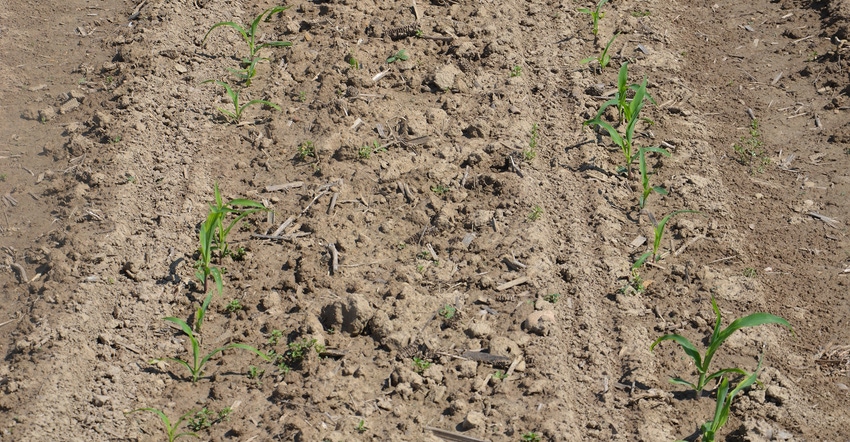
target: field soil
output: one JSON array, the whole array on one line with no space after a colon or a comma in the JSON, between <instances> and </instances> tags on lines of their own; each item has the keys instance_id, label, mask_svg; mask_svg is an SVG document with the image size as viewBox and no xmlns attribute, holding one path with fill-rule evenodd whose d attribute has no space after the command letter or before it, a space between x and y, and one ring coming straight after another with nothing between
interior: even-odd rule
<instances>
[{"instance_id":1,"label":"field soil","mask_svg":"<svg viewBox=\"0 0 850 442\"><path fill-rule=\"evenodd\" d=\"M850 441L850 42L850 0L744 2L616 0L604 5L597 36L585 2L569 0L298 1L258 22L255 42L292 42L258 49L253 79L237 78L250 48L232 25L210 28L221 21L248 24L277 3L230 0L69 0L62 2L0 0L0 353L0 441L167 441L164 425L153 409L161 410L178 428L210 441L695 441L715 411L716 381L699 394L668 379L697 379L694 361L672 340L649 347L661 335L677 332L703 351L715 326L714 298L724 323L760 311L783 317L794 329L773 324L741 329L726 340L711 360L711 369L759 370L758 383L736 395L718 441ZM215 249L210 264L222 272L222 292L198 279L199 235L219 189L223 202L249 198L266 208L236 221L226 238L229 254ZM604 127L584 124L617 94L618 72L627 63L628 84L645 84L649 95L634 125L631 176L624 155ZM166 317L192 324L201 356L212 353L196 383L180 359L193 363L191 338ZM642 210L638 149L651 145L670 154L646 153L647 179L667 193L650 193ZM633 270L631 265L654 246L654 225L666 222L656 258ZM622 135L627 129L613 105L599 117ZM228 82L244 108L237 122L226 88L210 80ZM236 342L256 347L270 362L243 348L213 351ZM206 293L213 294L201 329L195 326ZM238 214L225 213L225 229Z\"/></svg>"}]
</instances>

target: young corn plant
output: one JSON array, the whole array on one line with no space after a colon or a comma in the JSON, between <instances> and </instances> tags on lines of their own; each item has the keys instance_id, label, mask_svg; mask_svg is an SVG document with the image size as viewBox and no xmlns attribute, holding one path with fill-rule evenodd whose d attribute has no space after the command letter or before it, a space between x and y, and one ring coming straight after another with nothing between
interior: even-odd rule
<instances>
[{"instance_id":1,"label":"young corn plant","mask_svg":"<svg viewBox=\"0 0 850 442\"><path fill-rule=\"evenodd\" d=\"M654 238L652 251L648 251L639 257L633 266L633 269L639 268L651 257L653 262L657 262L661 258L659 251L665 228L668 221L675 215L683 213L699 213L698 211L688 210L677 210L667 215L659 222L655 219L651 212L643 210L653 224L654 230Z\"/></svg>"},{"instance_id":2,"label":"young corn plant","mask_svg":"<svg viewBox=\"0 0 850 442\"><path fill-rule=\"evenodd\" d=\"M146 408L139 408L126 413L124 414L129 414L144 411L150 412L156 414L165 425L167 438L168 442L172 442L181 437L188 436L192 436L197 438L201 438L195 432L186 432L178 433L177 430L180 424L196 412L194 410L190 411L179 417L177 421L173 424L163 411L155 408L148 407Z\"/></svg>"},{"instance_id":3,"label":"young corn plant","mask_svg":"<svg viewBox=\"0 0 850 442\"><path fill-rule=\"evenodd\" d=\"M634 84L628 85L628 63L626 62L621 66L618 77L618 88L615 97L603 103L596 115L591 121L600 119L602 115L609 106L617 106L620 124L636 119L643 104L638 102L633 98L628 100L629 90L633 90L636 98L639 94L642 100L648 100L655 105L656 103L646 90L647 84L646 78L641 84Z\"/></svg>"},{"instance_id":4,"label":"young corn plant","mask_svg":"<svg viewBox=\"0 0 850 442\"><path fill-rule=\"evenodd\" d=\"M710 364L716 352L733 333L743 328L752 327L767 324L778 324L786 327L793 333L793 329L788 321L780 317L768 313L758 312L735 320L727 327L721 330L721 314L713 295L710 300L716 317L714 329L705 352L702 356L696 346L683 336L676 334L669 334L661 336L652 343L650 347L651 352L660 343L664 341L673 341L680 345L686 354L694 361L699 376L695 384L678 377L672 378L669 382L680 385L684 385L693 389L700 393L711 380L725 376L735 374L747 377L755 375L738 368L726 368L710 373ZM731 405L731 397L728 401Z\"/></svg>"},{"instance_id":5,"label":"young corn plant","mask_svg":"<svg viewBox=\"0 0 850 442\"><path fill-rule=\"evenodd\" d=\"M579 8L578 12L587 14L591 16L592 22L592 32L594 36L598 35L598 25L600 20L604 17L605 13L601 11L603 5L609 1L607 0L600 0L594 9L592 10L588 8Z\"/></svg>"},{"instance_id":6,"label":"young corn plant","mask_svg":"<svg viewBox=\"0 0 850 442\"><path fill-rule=\"evenodd\" d=\"M238 92L233 89L229 84L218 80L207 80L201 83L204 84L213 82L225 88L226 92L232 103L234 108L232 111L222 108L216 108L220 112L233 122L238 122L240 119L244 110L249 106L257 104L266 105L277 110L281 110L281 106L266 100L253 99L242 105L240 105Z\"/></svg>"},{"instance_id":7,"label":"young corn plant","mask_svg":"<svg viewBox=\"0 0 850 442\"><path fill-rule=\"evenodd\" d=\"M632 179L633 145L633 139L637 121L639 120L638 116L643 106L644 100L645 88L640 88L636 91L635 96L630 104L634 106L631 120L628 121L624 135L622 137L618 130L610 124L601 118L601 114L591 120L585 121L583 125L596 125L605 129L608 133L614 143L619 146L624 155L626 164L625 167L628 178Z\"/></svg>"},{"instance_id":8,"label":"young corn plant","mask_svg":"<svg viewBox=\"0 0 850 442\"><path fill-rule=\"evenodd\" d=\"M250 24L243 26L237 23L230 21L216 23L210 28L204 37L202 45L213 30L219 27L230 27L240 34L248 46L248 55L241 61L242 70L231 70L239 75L243 75L246 81L246 85L250 85L250 80L254 77L256 64L260 61L267 59L259 57L258 53L262 49L268 47L287 47L292 45L292 42L282 41L275 41L260 43L257 42L257 27L261 21L268 22L272 15L285 11L290 6L278 6L266 10L255 18Z\"/></svg>"},{"instance_id":9,"label":"young corn plant","mask_svg":"<svg viewBox=\"0 0 850 442\"><path fill-rule=\"evenodd\" d=\"M729 383L725 376L721 378L717 392L715 413L713 419L705 423L701 426L702 442L714 442L716 433L724 426L728 419L733 399L737 394L757 381L758 372L761 365L761 359L759 362L759 368L741 381L735 388L729 391Z\"/></svg>"},{"instance_id":10,"label":"young corn plant","mask_svg":"<svg viewBox=\"0 0 850 442\"><path fill-rule=\"evenodd\" d=\"M219 267L212 265L213 252L217 250L220 264L222 258L230 253L227 241L227 237L234 226L247 216L268 209L259 202L247 199L234 199L224 202L217 183L214 186L214 204L210 204L208 216L199 229L199 259L196 265L196 277L202 282L205 298L197 314L196 328L200 330L205 315L214 294L209 290L208 283L210 279L214 281L218 294L222 294L223 290L222 272ZM225 227L225 220L230 213L237 216Z\"/></svg>"},{"instance_id":11,"label":"young corn plant","mask_svg":"<svg viewBox=\"0 0 850 442\"><path fill-rule=\"evenodd\" d=\"M619 34L614 34L598 57L589 57L581 60L580 63L584 64L588 63L592 61L597 61L599 65L600 71L604 70L608 66L611 57L608 54L610 47Z\"/></svg>"},{"instance_id":12,"label":"young corn plant","mask_svg":"<svg viewBox=\"0 0 850 442\"><path fill-rule=\"evenodd\" d=\"M639 164L639 170L641 178L642 192L639 198L639 205L640 209L644 209L648 197L652 192L662 195L667 195L667 191L664 187L658 186L651 186L649 180L646 161L646 152L654 152L670 158L670 153L666 149L652 146L654 147L643 147L638 150Z\"/></svg>"},{"instance_id":13,"label":"young corn plant","mask_svg":"<svg viewBox=\"0 0 850 442\"><path fill-rule=\"evenodd\" d=\"M203 368L210 358L218 353L229 349L236 348L247 350L256 354L265 360L270 361L268 356L256 348L246 344L238 343L232 343L222 347L216 348L207 354L202 356L199 341L192 330L185 321L175 317L167 317L162 320L174 323L189 337L192 348L192 361L187 361L177 358L162 358L151 360L152 365L168 360L184 366L190 371L192 383L196 383L199 378L203 375Z\"/></svg>"}]
</instances>

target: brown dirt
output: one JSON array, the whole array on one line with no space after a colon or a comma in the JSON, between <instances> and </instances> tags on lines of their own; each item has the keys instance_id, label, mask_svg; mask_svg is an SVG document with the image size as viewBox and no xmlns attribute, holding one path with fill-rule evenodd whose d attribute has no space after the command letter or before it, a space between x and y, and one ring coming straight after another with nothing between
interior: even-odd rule
<instances>
[{"instance_id":1,"label":"brown dirt","mask_svg":"<svg viewBox=\"0 0 850 442\"><path fill-rule=\"evenodd\" d=\"M203 440L443 441L431 427L492 441L546 440L665 441L694 439L715 408L712 394L696 395L666 381L671 376L695 377L694 365L673 342L648 350L655 337L676 331L703 346L714 320L709 297L716 296L725 322L760 310L791 321L795 334L772 324L734 334L717 354L712 366L754 369L763 353L762 384L738 396L720 438L738 441L850 441L850 323L850 197L850 72L847 28L850 6L846 0L811 3L791 0L692 4L651 0L607 3L596 41L577 2L418 2L419 24L410 2L302 1L258 27L261 40L292 40L290 48L266 48L251 86L242 85L229 74L247 48L232 28L218 28L201 44L210 25L227 19L245 23L274 3L207 0L176 2L149 0L130 21L136 2L66 1L61 8L22 0L0 2L0 125L1 287L0 441L164 440L162 425L153 413L124 414L140 407L160 408L173 419L191 410L233 408L228 420L198 432ZM245 256L224 259L224 294L214 298L201 335L204 351L235 341L282 353L289 343L311 342L327 347L323 357L311 350L286 373L246 351L229 350L212 358L196 385L176 362L149 364L154 358L188 357L189 339L161 318L172 315L191 322L203 294L194 277L199 225L204 221L217 182L225 197L261 200L275 215L252 215L235 228L228 241ZM646 208L657 217L680 208L700 211L672 218L662 245L666 257L639 270L648 290L629 293L630 264L648 247L632 243L652 230L638 210L636 185L617 172L624 159L607 137L581 125L598 110L627 60L631 83L646 78L657 105L645 107L636 133L637 145L665 145L673 156L651 160L652 181L669 189L669 196L652 195ZM267 99L283 108L248 106L240 124L230 124L215 108L231 105L221 89L202 80L228 80L247 99ZM733 146L751 138L751 117L756 118L764 155L742 165ZM600 72L579 60L598 53L616 32L610 67ZM539 128L535 159L525 159L534 125ZM271 234L291 216L282 241L254 237ZM410 59L388 64L385 59L402 48ZM300 158L298 148L310 141L316 156ZM490 360L471 361L469 351L489 353ZM439 314L448 304L458 311L450 321ZM269 191L269 186L296 182L301 186ZM339 267L333 270L331 244L338 251ZM240 300L242 310L227 312L230 301ZM401 35L419 28L426 38ZM283 335L274 346L269 340L276 329ZM414 357L432 365L417 371ZM250 365L265 372L251 380Z\"/></svg>"}]
</instances>

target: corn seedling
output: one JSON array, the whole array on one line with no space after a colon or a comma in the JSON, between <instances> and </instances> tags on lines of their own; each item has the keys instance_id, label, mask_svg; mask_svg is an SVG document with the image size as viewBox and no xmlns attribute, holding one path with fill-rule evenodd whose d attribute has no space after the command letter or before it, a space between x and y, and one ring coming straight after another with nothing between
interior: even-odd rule
<instances>
[{"instance_id":1,"label":"corn seedling","mask_svg":"<svg viewBox=\"0 0 850 442\"><path fill-rule=\"evenodd\" d=\"M181 437L188 436L192 436L197 438L201 437L193 432L188 432L178 433L177 430L180 425L191 415L196 412L190 411L179 417L177 421L172 425L171 421L165 414L165 413L158 409L149 407L147 408L141 408L133 410L125 414L135 413L141 411L145 411L153 413L157 415L165 426L167 438L168 442L172 442Z\"/></svg>"},{"instance_id":2,"label":"corn seedling","mask_svg":"<svg viewBox=\"0 0 850 442\"><path fill-rule=\"evenodd\" d=\"M596 8L592 10L588 8L579 8L578 12L584 13L590 15L592 20L592 32L594 36L598 35L598 25L600 20L604 17L605 13L601 11L602 7L609 0L600 0L596 6Z\"/></svg>"},{"instance_id":3,"label":"corn seedling","mask_svg":"<svg viewBox=\"0 0 850 442\"><path fill-rule=\"evenodd\" d=\"M642 210L645 206L646 200L651 193L654 192L660 195L667 195L667 190L660 186L650 186L646 160L646 152L654 152L669 157L670 153L665 149L658 147L643 147L638 150L639 162L639 170L641 178L642 192L639 198L639 205Z\"/></svg>"},{"instance_id":4,"label":"corn seedling","mask_svg":"<svg viewBox=\"0 0 850 442\"><path fill-rule=\"evenodd\" d=\"M389 64L393 63L397 61L405 61L409 59L409 57L406 53L406 49L401 49L396 53L388 58L386 61Z\"/></svg>"},{"instance_id":5,"label":"corn seedling","mask_svg":"<svg viewBox=\"0 0 850 442\"><path fill-rule=\"evenodd\" d=\"M634 270L640 267L651 257L653 262L657 262L661 257L658 251L659 251L666 224L675 215L683 213L699 213L698 211L688 210L677 210L667 215L659 222L655 219L651 212L644 211L652 223L654 230L653 250L645 253L639 257L633 267Z\"/></svg>"},{"instance_id":6,"label":"corn seedling","mask_svg":"<svg viewBox=\"0 0 850 442\"><path fill-rule=\"evenodd\" d=\"M239 121L244 110L249 106L257 104L266 105L277 110L281 110L281 106L266 100L254 99L240 106L238 93L227 83L217 80L207 80L201 83L203 84L213 82L225 88L226 92L234 107L233 111L222 108L217 108L220 112L234 122L238 122Z\"/></svg>"},{"instance_id":7,"label":"corn seedling","mask_svg":"<svg viewBox=\"0 0 850 442\"><path fill-rule=\"evenodd\" d=\"M732 374L736 374L744 376L751 376L751 374L739 368L728 368L709 373L710 363L716 352L727 338L739 329L767 324L777 324L785 326L793 333L791 325L783 318L770 314L761 312L752 314L735 320L727 327L721 330L721 314L713 295L710 302L716 317L714 329L704 356L699 351L689 340L679 334L670 334L659 337L650 346L651 351L661 342L669 340L678 343L684 351L694 362L698 375L697 383L692 383L680 378L673 378L669 381L675 384L688 386L698 392L702 391L710 380Z\"/></svg>"},{"instance_id":8,"label":"corn seedling","mask_svg":"<svg viewBox=\"0 0 850 442\"><path fill-rule=\"evenodd\" d=\"M510 75L511 78L516 77L520 77L522 74L522 67L518 65L514 66L511 70Z\"/></svg>"},{"instance_id":9,"label":"corn seedling","mask_svg":"<svg viewBox=\"0 0 850 442\"><path fill-rule=\"evenodd\" d=\"M632 176L631 167L633 160L633 138L636 124L638 120L636 117L643 105L643 98L638 90L632 102L637 102L634 117L628 123L626 127L625 133L622 137L617 129L607 122L601 119L601 116L583 123L586 125L596 125L605 129L609 134L612 140L621 150L625 158L626 163L625 167L628 178L631 179Z\"/></svg>"},{"instance_id":10,"label":"corn seedling","mask_svg":"<svg viewBox=\"0 0 850 442\"><path fill-rule=\"evenodd\" d=\"M414 371L420 374L426 370L431 366L431 362L422 359L414 356L413 361Z\"/></svg>"},{"instance_id":11,"label":"corn seedling","mask_svg":"<svg viewBox=\"0 0 850 442\"><path fill-rule=\"evenodd\" d=\"M609 50L611 45L616 38L620 34L614 34L598 57L589 57L581 60L580 63L585 64L595 60L599 65L600 71L604 70L608 65L610 61L610 55L608 55Z\"/></svg>"},{"instance_id":12,"label":"corn seedling","mask_svg":"<svg viewBox=\"0 0 850 442\"><path fill-rule=\"evenodd\" d=\"M722 376L716 394L716 405L713 419L707 422L701 426L702 442L714 442L716 433L724 426L728 419L733 399L739 392L757 382L758 373L761 367L761 356L758 365L754 372L748 375L733 389L729 392L729 383L726 376Z\"/></svg>"},{"instance_id":13,"label":"corn seedling","mask_svg":"<svg viewBox=\"0 0 850 442\"><path fill-rule=\"evenodd\" d=\"M349 55L346 58L346 60L349 64L352 69L356 70L360 69L360 64L358 60L351 54L347 54Z\"/></svg>"},{"instance_id":14,"label":"corn seedling","mask_svg":"<svg viewBox=\"0 0 850 442\"><path fill-rule=\"evenodd\" d=\"M256 348L243 343L233 343L215 349L202 357L201 353L199 341L191 329L186 322L178 318L172 317L167 317L162 319L175 324L189 337L192 348L192 359L191 363L178 358L165 358L155 359L150 362L156 364L166 360L174 362L183 365L190 371L192 383L196 383L203 373L203 368L210 358L218 353L229 349L236 348L247 350L256 354L265 360L270 361L268 357Z\"/></svg>"},{"instance_id":15,"label":"corn seedling","mask_svg":"<svg viewBox=\"0 0 850 442\"><path fill-rule=\"evenodd\" d=\"M207 218L201 226L199 232L199 259L196 265L196 277L203 283L205 299L197 315L196 329L200 330L205 314L212 299L213 293L208 290L208 280L212 278L220 295L223 291L223 283L221 269L211 264L214 249L218 251L219 260L229 254L227 238L231 229L247 216L256 212L268 210L259 202L246 199L233 199L225 203L221 195L217 182L214 186L214 194L215 204L211 204ZM225 219L228 214L235 214L236 218L225 227Z\"/></svg>"},{"instance_id":16,"label":"corn seedling","mask_svg":"<svg viewBox=\"0 0 850 442\"><path fill-rule=\"evenodd\" d=\"M187 427L193 431L200 431L208 429L214 425L228 420L228 416L233 410L229 407L225 407L217 413L206 408L204 408L194 414L189 420Z\"/></svg>"},{"instance_id":17,"label":"corn seedling","mask_svg":"<svg viewBox=\"0 0 850 442\"><path fill-rule=\"evenodd\" d=\"M600 119L602 115L609 106L616 106L618 111L620 123L631 121L633 119L637 119L643 103L635 100L639 95L643 101L647 99L655 105L654 99L646 92L647 82L646 78L641 84L634 84L628 85L628 63L624 63L620 69L618 77L618 86L617 91L614 97L602 104L595 117L591 121ZM634 98L628 100L629 90L634 91Z\"/></svg>"},{"instance_id":18,"label":"corn seedling","mask_svg":"<svg viewBox=\"0 0 850 442\"><path fill-rule=\"evenodd\" d=\"M259 57L258 53L262 49L268 47L287 47L292 45L292 42L282 41L276 41L260 43L256 42L257 32L257 27L261 21L268 21L273 14L282 12L289 8L289 6L278 6L266 10L255 18L248 26L243 26L231 21L216 23L210 28L204 37L202 45L213 30L219 27L230 27L240 34L248 46L249 51L247 57L243 58L241 64L243 69L241 71L233 70L233 72L241 73L246 76L247 85L250 85L250 79L255 75L255 67L258 62L266 59Z\"/></svg>"}]
</instances>

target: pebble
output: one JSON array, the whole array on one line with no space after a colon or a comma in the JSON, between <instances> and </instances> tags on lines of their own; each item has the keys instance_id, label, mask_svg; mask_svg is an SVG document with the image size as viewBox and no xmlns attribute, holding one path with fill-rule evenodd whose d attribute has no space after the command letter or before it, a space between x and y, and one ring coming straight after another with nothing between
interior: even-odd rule
<instances>
[{"instance_id":1,"label":"pebble","mask_svg":"<svg viewBox=\"0 0 850 442\"><path fill-rule=\"evenodd\" d=\"M541 310L530 313L522 324L523 329L530 333L533 333L542 336L546 336L550 334L554 325L556 322L555 313L551 310Z\"/></svg>"},{"instance_id":2,"label":"pebble","mask_svg":"<svg viewBox=\"0 0 850 442\"><path fill-rule=\"evenodd\" d=\"M66 114L80 107L80 103L77 98L71 98L61 106L60 105L59 112L61 114Z\"/></svg>"},{"instance_id":3,"label":"pebble","mask_svg":"<svg viewBox=\"0 0 850 442\"><path fill-rule=\"evenodd\" d=\"M483 426L485 423L485 418L484 414L478 411L470 411L466 416L463 421L461 425L463 430L471 430Z\"/></svg>"}]
</instances>

